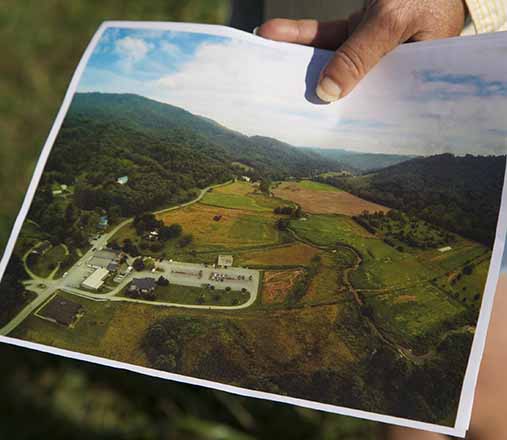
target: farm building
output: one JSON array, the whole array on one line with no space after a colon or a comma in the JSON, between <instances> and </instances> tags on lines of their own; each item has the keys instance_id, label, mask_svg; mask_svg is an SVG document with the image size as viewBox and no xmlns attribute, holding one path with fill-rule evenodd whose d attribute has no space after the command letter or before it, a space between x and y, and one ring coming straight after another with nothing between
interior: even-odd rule
<instances>
[{"instance_id":1,"label":"farm building","mask_svg":"<svg viewBox=\"0 0 507 440\"><path fill-rule=\"evenodd\" d=\"M444 253L448 252L452 250L452 247L448 246L438 249L439 252Z\"/></svg>"},{"instance_id":2,"label":"farm building","mask_svg":"<svg viewBox=\"0 0 507 440\"><path fill-rule=\"evenodd\" d=\"M61 298L56 297L48 303L38 314L39 317L46 320L69 327L73 326L78 319L82 316L84 309L80 304Z\"/></svg>"},{"instance_id":3,"label":"farm building","mask_svg":"<svg viewBox=\"0 0 507 440\"><path fill-rule=\"evenodd\" d=\"M99 268L94 272L85 280L83 281L82 286L83 288L95 291L99 290L103 286L105 278L109 275L109 271L104 268Z\"/></svg>"},{"instance_id":4,"label":"farm building","mask_svg":"<svg viewBox=\"0 0 507 440\"><path fill-rule=\"evenodd\" d=\"M100 217L97 227L101 229L106 229L109 225L109 221L107 216L104 216Z\"/></svg>"},{"instance_id":5,"label":"farm building","mask_svg":"<svg viewBox=\"0 0 507 440\"><path fill-rule=\"evenodd\" d=\"M96 252L94 256L89 260L88 265L89 266L96 269L103 268L107 268L112 263L118 261L120 253L120 251L116 251L109 249L104 249L104 250Z\"/></svg>"},{"instance_id":6,"label":"farm building","mask_svg":"<svg viewBox=\"0 0 507 440\"><path fill-rule=\"evenodd\" d=\"M140 295L145 295L154 292L157 284L155 279L151 278L143 278L139 279L134 279L131 283L129 289L129 293L136 293Z\"/></svg>"},{"instance_id":7,"label":"farm building","mask_svg":"<svg viewBox=\"0 0 507 440\"><path fill-rule=\"evenodd\" d=\"M122 176L117 179L117 183L121 185L126 185L128 183L129 179L129 177L127 176Z\"/></svg>"},{"instance_id":8,"label":"farm building","mask_svg":"<svg viewBox=\"0 0 507 440\"><path fill-rule=\"evenodd\" d=\"M227 268L232 266L234 260L232 255L219 255L218 258L217 262L217 266L221 268Z\"/></svg>"}]
</instances>

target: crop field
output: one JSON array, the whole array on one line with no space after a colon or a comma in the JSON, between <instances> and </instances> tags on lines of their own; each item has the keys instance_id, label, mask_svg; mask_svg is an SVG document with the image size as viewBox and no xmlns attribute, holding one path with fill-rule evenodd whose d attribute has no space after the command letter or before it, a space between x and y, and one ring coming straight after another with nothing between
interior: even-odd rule
<instances>
[{"instance_id":1,"label":"crop field","mask_svg":"<svg viewBox=\"0 0 507 440\"><path fill-rule=\"evenodd\" d=\"M270 212L281 203L275 199L270 198L260 192L258 187L246 182L237 181L231 184L216 188L206 194L201 202L203 204L227 208L264 212Z\"/></svg>"},{"instance_id":2,"label":"crop field","mask_svg":"<svg viewBox=\"0 0 507 440\"><path fill-rule=\"evenodd\" d=\"M313 257L321 251L316 248L303 243L295 243L286 245L264 249L247 251L238 254L237 263L241 265L252 267L271 267L294 266L307 266Z\"/></svg>"},{"instance_id":3,"label":"crop field","mask_svg":"<svg viewBox=\"0 0 507 440\"><path fill-rule=\"evenodd\" d=\"M280 241L280 234L275 225L276 217L269 213L254 213L245 210L221 208L200 204L195 205L165 214L162 218L166 224L180 224L185 232L193 235L195 248L205 248L222 247L232 249L242 247L275 244Z\"/></svg>"},{"instance_id":4,"label":"crop field","mask_svg":"<svg viewBox=\"0 0 507 440\"><path fill-rule=\"evenodd\" d=\"M262 300L262 304L280 304L285 303L288 296L293 286L303 273L302 269L297 269L294 270L268 271L264 272L263 286L261 294Z\"/></svg>"},{"instance_id":5,"label":"crop field","mask_svg":"<svg viewBox=\"0 0 507 440\"><path fill-rule=\"evenodd\" d=\"M308 184L292 182L283 182L274 189L273 193L276 197L294 202L301 206L304 212L312 214L341 214L349 216L353 216L358 215L365 211L374 212L388 212L389 208L359 198L347 192L338 190L333 187L328 187L332 189L326 190L327 185L314 183Z\"/></svg>"}]
</instances>

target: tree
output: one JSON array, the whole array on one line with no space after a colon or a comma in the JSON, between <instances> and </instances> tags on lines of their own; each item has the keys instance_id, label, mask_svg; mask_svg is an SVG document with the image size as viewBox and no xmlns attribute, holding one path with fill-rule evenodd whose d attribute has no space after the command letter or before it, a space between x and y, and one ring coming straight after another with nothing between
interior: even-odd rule
<instances>
[{"instance_id":1,"label":"tree","mask_svg":"<svg viewBox=\"0 0 507 440\"><path fill-rule=\"evenodd\" d=\"M285 231L288 230L290 224L290 220L285 218L281 218L277 220L276 225L277 229L281 231Z\"/></svg>"},{"instance_id":2,"label":"tree","mask_svg":"<svg viewBox=\"0 0 507 440\"><path fill-rule=\"evenodd\" d=\"M191 234L184 234L179 241L179 246L182 248L186 247L192 243L193 241L193 235Z\"/></svg>"},{"instance_id":3,"label":"tree","mask_svg":"<svg viewBox=\"0 0 507 440\"><path fill-rule=\"evenodd\" d=\"M472 265L466 265L463 269L463 274L466 275L471 275L473 273L473 269L474 270Z\"/></svg>"},{"instance_id":4,"label":"tree","mask_svg":"<svg viewBox=\"0 0 507 440\"><path fill-rule=\"evenodd\" d=\"M272 182L268 179L265 178L261 180L260 185L260 191L268 195L270 194L271 183Z\"/></svg>"},{"instance_id":5,"label":"tree","mask_svg":"<svg viewBox=\"0 0 507 440\"><path fill-rule=\"evenodd\" d=\"M169 286L170 283L168 279L162 276L161 275L157 281L157 284L160 286Z\"/></svg>"},{"instance_id":6,"label":"tree","mask_svg":"<svg viewBox=\"0 0 507 440\"><path fill-rule=\"evenodd\" d=\"M177 238L182 234L183 230L182 226L178 224L173 224L169 226L162 226L159 230L159 235L161 240L163 241L167 241L172 239Z\"/></svg>"},{"instance_id":7,"label":"tree","mask_svg":"<svg viewBox=\"0 0 507 440\"><path fill-rule=\"evenodd\" d=\"M134 261L133 265L134 269L139 272L143 271L145 268L145 264L143 259L142 258L138 258Z\"/></svg>"}]
</instances>

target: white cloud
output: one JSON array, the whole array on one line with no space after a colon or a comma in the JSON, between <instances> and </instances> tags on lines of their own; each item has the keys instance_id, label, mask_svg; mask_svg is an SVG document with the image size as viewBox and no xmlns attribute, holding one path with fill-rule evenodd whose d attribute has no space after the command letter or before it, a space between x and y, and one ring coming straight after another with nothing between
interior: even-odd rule
<instances>
[{"instance_id":1,"label":"white cloud","mask_svg":"<svg viewBox=\"0 0 507 440\"><path fill-rule=\"evenodd\" d=\"M116 41L115 48L115 52L120 58L122 66L130 70L135 64L145 58L153 46L142 39L128 36Z\"/></svg>"},{"instance_id":2,"label":"white cloud","mask_svg":"<svg viewBox=\"0 0 507 440\"><path fill-rule=\"evenodd\" d=\"M182 52L179 46L173 43L164 40L162 41L161 41L159 45L160 49L163 52L171 56L177 57L178 56L183 56Z\"/></svg>"},{"instance_id":3,"label":"white cloud","mask_svg":"<svg viewBox=\"0 0 507 440\"><path fill-rule=\"evenodd\" d=\"M290 46L276 47L247 41L210 42L201 44L191 57L181 47L166 39L158 40L156 49L144 41L128 37L117 41L117 49L131 66L144 57L143 71L154 73L152 65L162 52L174 55L173 72L166 66L156 68L168 72L155 80L131 82L135 75L121 72L126 80L100 80L98 72L87 83L87 90L93 90L93 83L100 83L103 91L136 93L183 108L195 114L206 116L230 128L246 134L270 136L295 145L347 148L380 152L432 154L448 151L458 153L481 153L502 152L506 142L492 129L504 128L507 101L505 97L481 97L463 93L466 97L459 100L442 100L434 93L435 84L423 82L418 72L425 70L472 74L480 73L492 81L503 79L502 58L493 58L484 51L474 50L465 45L454 47L451 59L448 50L434 51L395 51L376 67L350 96L336 104L319 106L310 103L305 99L308 65L315 62L313 49ZM448 92L459 93L466 92L468 86L437 84ZM316 52L321 58L316 63L324 64L331 54Z\"/></svg>"}]
</instances>

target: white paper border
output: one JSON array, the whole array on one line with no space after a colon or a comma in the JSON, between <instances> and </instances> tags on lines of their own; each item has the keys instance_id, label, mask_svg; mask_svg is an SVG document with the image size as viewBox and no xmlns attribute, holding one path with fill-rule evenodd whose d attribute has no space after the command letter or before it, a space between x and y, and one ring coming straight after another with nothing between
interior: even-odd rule
<instances>
[{"instance_id":1,"label":"white paper border","mask_svg":"<svg viewBox=\"0 0 507 440\"><path fill-rule=\"evenodd\" d=\"M347 416L454 436L464 437L469 427L475 391L480 364L484 350L497 282L499 277L507 228L507 218L503 215L507 207L506 174L502 196L502 200L495 243L478 322L464 381L457 415L454 428L390 416L258 391L176 374L169 373L103 358L21 340L0 335L0 342L88 362L139 373L149 376L210 388L243 396L275 401ZM78 86L81 77L96 46L105 30L109 28L152 29L210 34L249 41L290 51L298 52L303 55L314 49L285 43L279 43L263 39L241 31L223 26L162 22L107 21L100 26L85 51L73 76L60 109L43 148L21 208L14 225L0 264L0 282L11 257L16 242L29 210L50 153ZM399 53L408 50L426 50L440 47L465 44L462 38L452 38L445 40L400 46L395 53ZM494 42L507 37L507 33L499 33L466 38L466 44L482 44L486 41Z\"/></svg>"}]
</instances>

